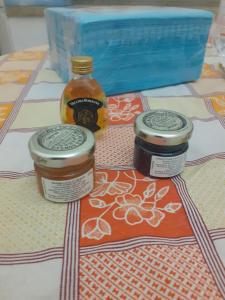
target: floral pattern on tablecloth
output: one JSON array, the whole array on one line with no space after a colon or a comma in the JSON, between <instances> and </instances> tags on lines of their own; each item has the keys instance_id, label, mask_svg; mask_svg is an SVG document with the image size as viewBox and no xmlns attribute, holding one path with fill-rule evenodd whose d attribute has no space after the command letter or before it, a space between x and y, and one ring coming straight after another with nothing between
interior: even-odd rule
<instances>
[{"instance_id":1,"label":"floral pattern on tablecloth","mask_svg":"<svg viewBox=\"0 0 225 300\"><path fill-rule=\"evenodd\" d=\"M80 201L67 204L57 204L44 200L37 191L33 162L29 154L27 144L30 136L40 128L60 122L59 109L59 100L65 85L53 70L47 56L46 46L13 53L0 58L0 199L0 228L1 232L0 247L0 299L8 300L15 299L20 300L29 299L68 300L87 299L162 300L166 299L195 300L210 299L221 300L225 298L224 271L225 226L224 219L225 120L224 106L225 80L217 65L218 59L212 47L208 50L200 81L140 92L108 97L109 126L105 134L96 142L96 184L94 190ZM186 165L183 173L171 179L156 179L143 176L133 168L134 137L133 122L140 112L157 108L172 109L185 114L194 121L194 133L190 142Z\"/></svg>"}]
</instances>

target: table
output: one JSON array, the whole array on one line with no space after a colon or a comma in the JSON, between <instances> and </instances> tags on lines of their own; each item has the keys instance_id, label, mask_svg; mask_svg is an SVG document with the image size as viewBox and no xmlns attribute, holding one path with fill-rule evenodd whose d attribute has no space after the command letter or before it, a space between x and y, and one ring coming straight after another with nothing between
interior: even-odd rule
<instances>
[{"instance_id":1,"label":"table","mask_svg":"<svg viewBox=\"0 0 225 300\"><path fill-rule=\"evenodd\" d=\"M0 300L24 300L123 299L148 299L152 300L167 299L197 300L208 299L225 299L225 172L225 84L224 75L217 68L218 58L213 48L208 48L201 79L196 82L108 98L110 125L105 135L97 143L96 154L97 172L96 179L97 185L95 190L81 201L68 204L57 204L44 200L37 191L32 161L28 152L27 143L32 134L42 127L60 123L59 110L59 99L64 86L57 74L50 69L47 53L47 47L43 46L0 57L0 233ZM134 136L133 122L136 115L145 110L158 108L172 109L182 113L193 119L194 131L184 172L179 176L163 180L145 177L132 168Z\"/></svg>"}]
</instances>

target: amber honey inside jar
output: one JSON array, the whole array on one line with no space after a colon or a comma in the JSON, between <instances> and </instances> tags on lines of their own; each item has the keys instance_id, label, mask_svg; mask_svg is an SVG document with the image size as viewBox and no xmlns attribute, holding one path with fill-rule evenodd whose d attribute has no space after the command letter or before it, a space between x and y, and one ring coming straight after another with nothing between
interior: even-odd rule
<instances>
[{"instance_id":1,"label":"amber honey inside jar","mask_svg":"<svg viewBox=\"0 0 225 300\"><path fill-rule=\"evenodd\" d=\"M193 125L191 120L183 115L174 111L164 110L150 110L139 115L135 121L135 130L136 136L135 140L134 163L135 168L145 176L149 176L163 178L167 178L175 176L181 173L184 169L188 147L188 141L191 136L193 129Z\"/></svg>"},{"instance_id":2,"label":"amber honey inside jar","mask_svg":"<svg viewBox=\"0 0 225 300\"><path fill-rule=\"evenodd\" d=\"M90 130L79 126L71 125L56 125L47 128L36 133L32 136L29 142L29 147L31 155L34 161L34 165L37 177L37 180L40 193L48 200L56 202L68 202L78 200L90 193L94 187L94 174L95 166L94 153L95 141L94 136Z\"/></svg>"}]
</instances>

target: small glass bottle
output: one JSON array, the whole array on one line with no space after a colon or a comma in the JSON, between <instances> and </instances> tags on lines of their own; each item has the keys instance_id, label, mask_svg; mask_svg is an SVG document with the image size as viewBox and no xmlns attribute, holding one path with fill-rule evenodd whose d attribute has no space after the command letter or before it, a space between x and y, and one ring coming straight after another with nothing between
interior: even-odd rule
<instances>
[{"instance_id":1,"label":"small glass bottle","mask_svg":"<svg viewBox=\"0 0 225 300\"><path fill-rule=\"evenodd\" d=\"M106 97L104 92L98 82L91 76L92 70L93 61L92 57L86 56L76 56L71 58L72 67L72 71L74 75L73 79L69 81L64 90L63 94L61 98L61 118L63 123L76 124L85 127L94 132L96 136L99 136L107 126L107 118Z\"/></svg>"},{"instance_id":2,"label":"small glass bottle","mask_svg":"<svg viewBox=\"0 0 225 300\"><path fill-rule=\"evenodd\" d=\"M39 190L43 197L48 200L56 202L67 202L79 200L90 193L94 187L94 176L95 164L94 155L95 141L93 133L89 130L80 126L70 125L54 125L39 131L32 136L29 142L29 149L34 162L34 166L36 173Z\"/></svg>"}]
</instances>

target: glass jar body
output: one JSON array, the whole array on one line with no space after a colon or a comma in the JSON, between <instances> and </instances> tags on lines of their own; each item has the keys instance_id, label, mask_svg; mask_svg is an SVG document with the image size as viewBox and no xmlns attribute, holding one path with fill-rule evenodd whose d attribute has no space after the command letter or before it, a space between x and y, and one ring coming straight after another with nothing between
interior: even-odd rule
<instances>
[{"instance_id":1,"label":"glass jar body","mask_svg":"<svg viewBox=\"0 0 225 300\"><path fill-rule=\"evenodd\" d=\"M173 146L167 146L155 145L147 142L138 137L135 138L134 161L134 167L141 173L146 176L156 177L163 178L168 178L177 175L182 172L185 164L186 159L186 155L188 147L188 143L185 143Z\"/></svg>"},{"instance_id":2,"label":"glass jar body","mask_svg":"<svg viewBox=\"0 0 225 300\"><path fill-rule=\"evenodd\" d=\"M67 166L62 168L51 168L47 167L34 163L38 185L39 190L41 194L45 199L56 202L69 202L79 200L83 197L87 195L92 191L94 187L94 183L95 163L94 156L91 156L90 159L78 165L71 166Z\"/></svg>"}]
</instances>

